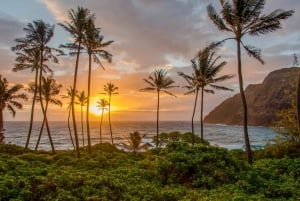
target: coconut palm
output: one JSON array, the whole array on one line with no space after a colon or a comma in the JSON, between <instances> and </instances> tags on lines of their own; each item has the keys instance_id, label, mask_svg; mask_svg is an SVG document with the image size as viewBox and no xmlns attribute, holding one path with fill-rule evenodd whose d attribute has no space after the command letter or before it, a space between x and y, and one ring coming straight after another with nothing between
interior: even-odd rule
<instances>
[{"instance_id":1,"label":"coconut palm","mask_svg":"<svg viewBox=\"0 0 300 201\"><path fill-rule=\"evenodd\" d=\"M157 95L157 130L157 134L156 139L157 137L156 146L157 148L159 143L158 141L159 137L159 119L160 99L160 92L163 92L169 95L176 97L173 93L169 92L168 90L177 86L172 85L175 83L170 77L167 77L167 71L163 69L159 69L154 71L153 76L151 74L148 78L143 80L150 86L142 89L140 90L143 91L156 91Z\"/></svg>"},{"instance_id":2,"label":"coconut palm","mask_svg":"<svg viewBox=\"0 0 300 201\"><path fill-rule=\"evenodd\" d=\"M104 42L103 39L104 38L100 33L99 29L96 29L94 24L94 20L90 19L87 24L87 27L84 36L83 44L86 51L88 55L89 60L88 81L88 87L87 102L86 119L87 127L88 145L88 149L90 154L91 152L91 142L90 137L89 116L90 94L91 78L92 62L92 58L94 62L98 64L104 69L104 67L100 59L101 58L109 62L111 62L112 58L112 54L103 49L112 43L114 41L110 41Z\"/></svg>"},{"instance_id":3,"label":"coconut palm","mask_svg":"<svg viewBox=\"0 0 300 201\"><path fill-rule=\"evenodd\" d=\"M0 75L0 143L1 145L4 141L4 124L3 113L4 109L7 109L15 118L16 110L14 109L22 109L22 104L16 100L20 99L23 100L27 100L27 95L23 93L18 93L21 88L23 88L23 86L19 84L14 85L10 87L8 82L6 78L2 78L2 75Z\"/></svg>"},{"instance_id":4,"label":"coconut palm","mask_svg":"<svg viewBox=\"0 0 300 201\"><path fill-rule=\"evenodd\" d=\"M58 24L62 27L68 32L69 32L73 39L73 43L68 43L59 47L70 49L70 55L76 55L75 71L74 74L73 88L76 92L77 81L77 77L79 62L79 57L82 49L82 45L86 28L86 25L89 20L92 20L96 17L92 14L91 14L89 9L81 8L83 7L78 7L76 11L72 9L68 11L69 21L70 22L65 22L64 24L60 23ZM74 104L72 104L72 116L74 131L75 140L77 153L77 156L80 157L79 146L78 138L76 121ZM76 94L72 94L72 101L70 102L74 103L75 95Z\"/></svg>"},{"instance_id":5,"label":"coconut palm","mask_svg":"<svg viewBox=\"0 0 300 201\"><path fill-rule=\"evenodd\" d=\"M231 79L234 75L225 75L215 78L220 72L222 68L226 65L226 62L224 61L218 64L216 63L221 56L215 57L215 49L219 44L213 43L199 51L196 59L191 61L192 65L193 72L191 76L187 75L182 72L179 72L179 75L183 77L188 83L188 86L185 86L188 90L187 94L195 93L196 94L193 112L192 119L192 130L193 138L192 143L194 146L195 138L193 122L196 108L199 91L201 91L200 118L200 124L201 128L200 132L202 141L203 144L203 104L204 92L215 94L213 89L222 90L233 90L226 87L220 86L215 84L215 83ZM205 88L210 86L210 89Z\"/></svg>"},{"instance_id":6,"label":"coconut palm","mask_svg":"<svg viewBox=\"0 0 300 201\"><path fill-rule=\"evenodd\" d=\"M32 72L35 71L35 86L37 86L38 82L40 62L40 54L38 49L24 49L21 51L16 52L17 58L16 56L15 62L16 60L15 67L12 69L14 73L15 72L30 69ZM38 88L35 88L34 91L34 96L33 94L31 109L30 122L25 148L27 149L28 147L31 135L33 123L34 113L36 98L38 92ZM49 71L48 72L52 73L52 71L48 66L44 64L43 68L41 69L45 72ZM46 54L43 58L47 58Z\"/></svg>"},{"instance_id":7,"label":"coconut palm","mask_svg":"<svg viewBox=\"0 0 300 201\"><path fill-rule=\"evenodd\" d=\"M80 105L81 109L81 125L82 139L83 147L85 146L84 143L84 139L83 124L83 107L86 106L87 102L87 96L85 95L85 91L82 91L78 93L77 92L76 96L78 100L78 102L75 102L75 103Z\"/></svg>"},{"instance_id":8,"label":"coconut palm","mask_svg":"<svg viewBox=\"0 0 300 201\"><path fill-rule=\"evenodd\" d=\"M17 43L16 47L12 47L12 50L18 52L26 49L39 52L39 67L40 65L39 72L39 96L42 97L42 87L43 67L46 62L50 60L55 63L58 63L58 58L52 53L55 52L62 54L64 53L62 51L55 48L50 47L47 45L53 37L54 33L54 26L46 23L41 20L37 20L30 23L23 29L27 35L23 38L14 39ZM43 114L45 119L46 114L42 99L40 99L40 103ZM51 136L50 130L49 128L48 121L46 121L46 125L47 131L49 136ZM54 152L54 147L52 147L52 148Z\"/></svg>"},{"instance_id":9,"label":"coconut palm","mask_svg":"<svg viewBox=\"0 0 300 201\"><path fill-rule=\"evenodd\" d=\"M72 145L75 151L75 145L73 140L72 133L70 125L70 121L72 106L73 102L72 104L72 93L75 93L71 85L68 89L67 87L67 93L66 95L62 95L63 100L64 99L68 99L71 101L67 103L69 104L67 106L68 112L68 128L71 141ZM76 92L75 92L76 95L78 93Z\"/></svg>"},{"instance_id":10,"label":"coconut palm","mask_svg":"<svg viewBox=\"0 0 300 201\"><path fill-rule=\"evenodd\" d=\"M134 132L129 134L129 137L126 137L127 140L129 144L128 148L131 150L135 153L140 150L143 149L147 149L151 146L149 144L145 143L142 142L142 138L146 135L142 135L138 132L136 131Z\"/></svg>"},{"instance_id":11,"label":"coconut palm","mask_svg":"<svg viewBox=\"0 0 300 201\"><path fill-rule=\"evenodd\" d=\"M276 10L267 15L262 13L266 0L232 0L230 1L220 0L221 8L220 16L212 5L209 5L207 8L208 14L210 18L220 31L230 32L233 36L224 40L231 39L236 41L237 50L238 68L239 87L240 91L243 108L244 118L244 134L246 149L248 163L252 165L252 157L248 133L248 118L247 103L244 91L242 71L241 50L242 46L245 49L249 56L253 57L263 64L264 62L260 55L260 50L252 46L245 45L243 41L243 37L247 35L256 36L269 33L281 28L281 21L290 17L295 12L291 10L287 11L280 9Z\"/></svg>"},{"instance_id":12,"label":"coconut palm","mask_svg":"<svg viewBox=\"0 0 300 201\"><path fill-rule=\"evenodd\" d=\"M105 93L104 94L108 95L109 100L108 101L109 105L108 106L109 125L110 129L111 139L112 144L114 144L113 141L112 129L111 122L111 114L110 116L111 110L111 99L112 95L116 95L119 93L115 92L118 90L118 87L114 85L114 84L110 82L105 85L104 84L104 89Z\"/></svg>"},{"instance_id":13,"label":"coconut palm","mask_svg":"<svg viewBox=\"0 0 300 201\"><path fill-rule=\"evenodd\" d=\"M103 115L105 110L107 110L108 105L109 107L109 102L105 99L101 98L103 99L101 99L98 101L97 102L97 106L100 110L101 108L101 113L100 128L99 134L100 136L100 143L102 143L102 129Z\"/></svg>"},{"instance_id":14,"label":"coconut palm","mask_svg":"<svg viewBox=\"0 0 300 201\"><path fill-rule=\"evenodd\" d=\"M42 96L37 96L37 101L44 101L45 103L45 114L47 115L44 115L43 121L39 134L38 140L36 144L35 150L37 150L39 145L43 130L45 124L47 127L48 121L47 114L49 102L50 103L54 105L62 106L62 102L54 97L60 93L60 89L62 88L62 85L57 83L55 79L52 78L52 76L50 76L46 78L43 75L42 80L42 86L40 87L42 90L41 92ZM49 141L52 148L53 153L55 153L55 151L53 141L51 135L50 136L48 132ZM34 83L31 83L30 86L29 90L30 92L34 92L33 89L35 88Z\"/></svg>"}]
</instances>

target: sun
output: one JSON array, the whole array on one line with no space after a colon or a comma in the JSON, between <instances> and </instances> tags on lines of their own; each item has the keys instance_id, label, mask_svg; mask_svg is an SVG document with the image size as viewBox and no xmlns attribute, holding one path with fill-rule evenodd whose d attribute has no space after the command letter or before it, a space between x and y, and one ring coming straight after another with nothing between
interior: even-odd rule
<instances>
[{"instance_id":1,"label":"sun","mask_svg":"<svg viewBox=\"0 0 300 201\"><path fill-rule=\"evenodd\" d=\"M102 112L100 108L96 106L98 105L94 104L90 106L90 112L93 113L93 114L98 116L101 115Z\"/></svg>"}]
</instances>

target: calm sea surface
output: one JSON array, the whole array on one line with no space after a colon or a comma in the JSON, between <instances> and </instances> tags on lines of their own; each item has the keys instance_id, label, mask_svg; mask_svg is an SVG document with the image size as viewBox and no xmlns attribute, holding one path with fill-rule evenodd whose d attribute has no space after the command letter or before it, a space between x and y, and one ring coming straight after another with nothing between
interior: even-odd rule
<instances>
[{"instance_id":1,"label":"calm sea surface","mask_svg":"<svg viewBox=\"0 0 300 201\"><path fill-rule=\"evenodd\" d=\"M243 127L239 126L216 125L210 124L206 124L204 127L204 138L210 142L211 144L230 149L240 148L244 148ZM124 140L131 132L138 131L142 134L145 134L145 141L150 141L150 138L154 136L156 132L156 122L112 122L112 127L114 139L114 143L119 143L124 141ZM26 141L29 126L29 122L5 122L5 142L22 146L24 146ZM49 122L51 132L55 147L58 150L73 149L68 130L67 122ZM249 126L249 135L252 146L259 147L263 147L266 143L271 141L276 137L276 133L269 129L264 127L257 127ZM169 132L173 131L186 132L191 132L191 122L186 122L160 122L160 132ZM92 144L100 143L99 136L99 122L91 122L90 127ZM34 148L39 132L41 126L41 122L35 122L30 143L30 148ZM46 130L44 129L39 149L48 150L50 149L49 141ZM102 139L106 142L110 142L109 124L106 121L102 126ZM81 132L81 125L78 123L78 131L81 147L83 143ZM200 125L196 123L195 128L196 134L200 134ZM84 131L85 145L87 144L85 126Z\"/></svg>"}]
</instances>

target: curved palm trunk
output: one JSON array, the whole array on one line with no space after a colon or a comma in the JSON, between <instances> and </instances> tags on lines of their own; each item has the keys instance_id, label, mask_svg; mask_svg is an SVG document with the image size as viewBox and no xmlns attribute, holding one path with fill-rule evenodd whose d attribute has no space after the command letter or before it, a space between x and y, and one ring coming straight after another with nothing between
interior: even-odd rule
<instances>
[{"instance_id":1,"label":"curved palm trunk","mask_svg":"<svg viewBox=\"0 0 300 201\"><path fill-rule=\"evenodd\" d=\"M79 62L79 58L81 46L81 44L79 41L78 47L76 59L75 68L73 84L73 90L71 99L72 107L72 118L74 131L75 141L76 147L77 157L80 157L79 143L78 138L77 128L76 124L75 109L74 103L75 95L77 80L77 75Z\"/></svg>"},{"instance_id":2,"label":"curved palm trunk","mask_svg":"<svg viewBox=\"0 0 300 201\"><path fill-rule=\"evenodd\" d=\"M28 148L31 135L33 123L34 112L36 97L38 89L37 90L38 78L38 68L36 68L35 81L35 89L33 98L32 102L31 111L30 122L27 138L25 148L26 149Z\"/></svg>"},{"instance_id":3,"label":"curved palm trunk","mask_svg":"<svg viewBox=\"0 0 300 201\"><path fill-rule=\"evenodd\" d=\"M71 141L72 145L75 151L75 145L73 139L71 130L70 125L70 119L71 113L71 109L70 107L68 114L68 128Z\"/></svg>"},{"instance_id":4,"label":"curved palm trunk","mask_svg":"<svg viewBox=\"0 0 300 201\"><path fill-rule=\"evenodd\" d=\"M3 117L3 110L1 106L0 109L0 144L4 143L4 132Z\"/></svg>"},{"instance_id":5,"label":"curved palm trunk","mask_svg":"<svg viewBox=\"0 0 300 201\"><path fill-rule=\"evenodd\" d=\"M200 129L201 135L201 140L202 144L204 142L203 129L203 102L204 92L204 88L201 88L201 109L200 114L201 112L200 119L200 123L201 131Z\"/></svg>"},{"instance_id":6,"label":"curved palm trunk","mask_svg":"<svg viewBox=\"0 0 300 201\"><path fill-rule=\"evenodd\" d=\"M109 124L110 128L111 140L113 146L113 138L112 131L111 120L110 116L111 102L111 95L109 95Z\"/></svg>"},{"instance_id":7,"label":"curved palm trunk","mask_svg":"<svg viewBox=\"0 0 300 201\"><path fill-rule=\"evenodd\" d=\"M89 63L88 80L88 86L87 103L86 118L87 130L88 146L88 151L90 155L91 153L91 143L90 134L89 117L89 111L90 99L89 101L90 97L90 92L91 76L91 72L92 56L89 52Z\"/></svg>"},{"instance_id":8,"label":"curved palm trunk","mask_svg":"<svg viewBox=\"0 0 300 201\"><path fill-rule=\"evenodd\" d=\"M103 117L104 109L102 109L101 119L100 124L100 134L99 132L100 136L100 144L102 144L102 127Z\"/></svg>"},{"instance_id":9,"label":"curved palm trunk","mask_svg":"<svg viewBox=\"0 0 300 201\"><path fill-rule=\"evenodd\" d=\"M159 115L160 101L160 92L158 89L157 94L158 99L157 108L157 123L156 128L157 126L156 131L157 129L156 144L156 149L158 147L159 141Z\"/></svg>"},{"instance_id":10,"label":"curved palm trunk","mask_svg":"<svg viewBox=\"0 0 300 201\"><path fill-rule=\"evenodd\" d=\"M198 96L199 92L198 88L196 91L196 93L194 105L192 117L192 143L193 147L195 143L195 139L194 124L194 118L196 109Z\"/></svg>"},{"instance_id":11,"label":"curved palm trunk","mask_svg":"<svg viewBox=\"0 0 300 201\"><path fill-rule=\"evenodd\" d=\"M83 125L83 107L81 104L81 130L82 136L83 148L85 146L84 142L84 138Z\"/></svg>"},{"instance_id":12,"label":"curved palm trunk","mask_svg":"<svg viewBox=\"0 0 300 201\"><path fill-rule=\"evenodd\" d=\"M40 66L41 66L40 70L39 85L39 90L40 102L44 118L45 124L46 122L46 127L50 143L52 150L53 153L55 153L54 145L52 139L50 131L48 122L45 108L43 104L42 97L42 74L43 58L43 48L41 48L41 54L40 59L41 57L41 62Z\"/></svg>"},{"instance_id":13,"label":"curved palm trunk","mask_svg":"<svg viewBox=\"0 0 300 201\"><path fill-rule=\"evenodd\" d=\"M41 138L43 130L44 130L45 120L45 118L43 118L42 126L41 126L38 138L35 148L35 151L37 151ZM48 107L48 103L47 101L45 108L45 112L47 112Z\"/></svg>"},{"instance_id":14,"label":"curved palm trunk","mask_svg":"<svg viewBox=\"0 0 300 201\"><path fill-rule=\"evenodd\" d=\"M241 51L241 47L240 45L241 41L237 39L237 48L238 64L238 68L239 86L240 92L242 101L244 117L243 121L244 131L244 136L246 148L247 158L248 163L251 164L252 164L252 156L250 144L248 132L248 117L247 104L245 95L243 87L243 79L242 74Z\"/></svg>"}]
</instances>

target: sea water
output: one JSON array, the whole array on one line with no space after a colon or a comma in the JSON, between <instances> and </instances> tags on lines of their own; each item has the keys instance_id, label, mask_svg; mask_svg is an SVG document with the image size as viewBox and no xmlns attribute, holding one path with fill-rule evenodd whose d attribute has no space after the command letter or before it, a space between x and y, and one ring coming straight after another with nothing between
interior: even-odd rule
<instances>
[{"instance_id":1,"label":"sea water","mask_svg":"<svg viewBox=\"0 0 300 201\"><path fill-rule=\"evenodd\" d=\"M206 124L204 126L204 139L208 140L212 146L213 145L223 147L229 149L244 149L244 145L243 126L222 125ZM112 122L112 129L114 141L115 144L125 142L130 133L137 131L143 135L144 135L144 141L151 142L152 137L156 135L156 122ZM50 131L54 144L56 150L64 150L73 149L67 122L49 122ZM5 122L4 126L5 130L5 143L9 143L24 146L26 142L29 126L29 122ZM276 133L270 129L265 127L249 126L249 136L251 144L254 148L263 148L267 142L271 142L276 138ZM191 122L183 121L165 121L159 123L159 132L167 132L178 131L183 133L186 132L191 132ZM96 144L100 142L100 122L90 122L91 144ZM30 141L29 148L34 149L38 137L42 122L34 122L33 126L32 135ZM87 145L86 128L85 123L83 127L83 138L81 124L79 121L77 127L80 146ZM49 150L51 149L48 136L45 127L44 129L39 147L40 150ZM104 122L102 126L102 142L111 142L109 126L108 122ZM200 136L200 125L197 121L195 124L195 133ZM72 135L74 139L74 135L72 131Z\"/></svg>"}]
</instances>

